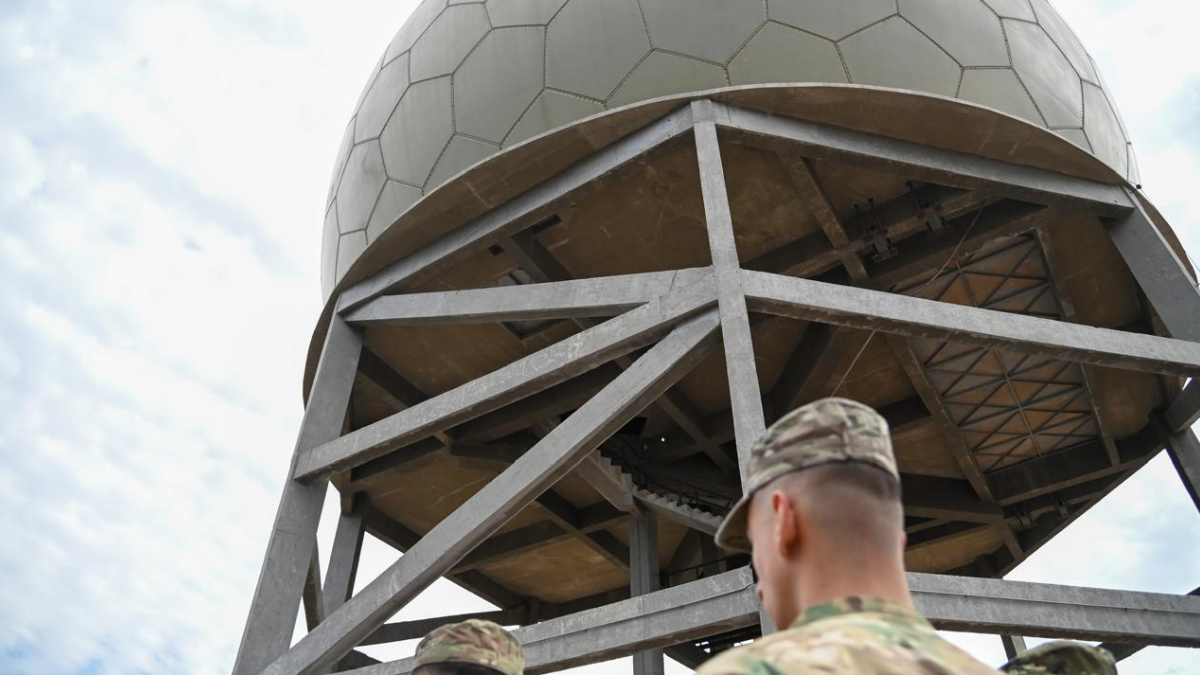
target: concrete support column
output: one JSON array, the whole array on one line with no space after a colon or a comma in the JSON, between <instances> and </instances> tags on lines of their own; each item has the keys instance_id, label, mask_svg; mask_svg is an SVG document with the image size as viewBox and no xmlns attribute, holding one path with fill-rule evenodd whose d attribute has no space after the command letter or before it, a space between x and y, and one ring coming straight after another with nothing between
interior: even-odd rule
<instances>
[{"instance_id":1,"label":"concrete support column","mask_svg":"<svg viewBox=\"0 0 1200 675\"><path fill-rule=\"evenodd\" d=\"M1012 635L1000 635L1007 658L1011 660L1028 650L1024 637Z\"/></svg>"},{"instance_id":2,"label":"concrete support column","mask_svg":"<svg viewBox=\"0 0 1200 675\"><path fill-rule=\"evenodd\" d=\"M630 515L630 558L629 563L631 579L630 591L632 596L639 596L659 590L659 571L657 526L655 514L637 503ZM664 675L663 649L652 649L633 654L634 675Z\"/></svg>"},{"instance_id":3,"label":"concrete support column","mask_svg":"<svg viewBox=\"0 0 1200 675\"><path fill-rule=\"evenodd\" d=\"M278 509L233 670L233 675L255 675L285 652L290 645L306 577L309 570L316 542L316 533L328 483L325 479L303 483L292 478L296 458L303 452L334 439L341 435L362 345L362 335L335 316L331 321L325 341Z\"/></svg>"},{"instance_id":4,"label":"concrete support column","mask_svg":"<svg viewBox=\"0 0 1200 675\"><path fill-rule=\"evenodd\" d=\"M738 461L742 484L746 484L750 446L765 430L765 417L758 377L745 295L742 286L741 264L737 249L715 122L713 121L714 107L710 100L692 102L696 150L711 254L718 291L718 302L726 360ZM760 606L760 622L764 636L774 631L773 623Z\"/></svg>"},{"instance_id":5,"label":"concrete support column","mask_svg":"<svg viewBox=\"0 0 1200 675\"><path fill-rule=\"evenodd\" d=\"M325 616L330 615L349 599L353 592L361 548L365 531L363 513L364 509L369 507L364 496L360 495L356 500L352 512L339 517L322 590L322 598Z\"/></svg>"},{"instance_id":6,"label":"concrete support column","mask_svg":"<svg viewBox=\"0 0 1200 675\"><path fill-rule=\"evenodd\" d=\"M745 296L742 289L741 269L733 227L720 151L711 101L703 100L692 103L697 155L709 242L718 291L718 302L728 375L739 467L743 483L745 482L750 445L765 431L765 418L758 378Z\"/></svg>"}]
</instances>

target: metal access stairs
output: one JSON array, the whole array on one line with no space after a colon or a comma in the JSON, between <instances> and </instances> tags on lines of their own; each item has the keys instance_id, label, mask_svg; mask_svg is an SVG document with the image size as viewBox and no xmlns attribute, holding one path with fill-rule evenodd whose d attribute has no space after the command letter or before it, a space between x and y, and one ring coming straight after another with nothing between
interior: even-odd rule
<instances>
[{"instance_id":1,"label":"metal access stairs","mask_svg":"<svg viewBox=\"0 0 1200 675\"><path fill-rule=\"evenodd\" d=\"M661 489L651 489L647 486L637 484L631 475L625 471L624 467L600 452L593 452L576 468L580 475L618 508L630 512L636 503L666 518L708 534L714 534L721 520L719 516L689 503L689 499L684 495Z\"/></svg>"}]
</instances>

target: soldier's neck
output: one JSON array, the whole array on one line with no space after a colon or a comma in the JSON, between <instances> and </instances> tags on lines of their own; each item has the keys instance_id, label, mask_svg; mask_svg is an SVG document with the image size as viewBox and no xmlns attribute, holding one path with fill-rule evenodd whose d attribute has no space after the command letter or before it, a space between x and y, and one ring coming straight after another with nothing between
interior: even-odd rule
<instances>
[{"instance_id":1,"label":"soldier's neck","mask_svg":"<svg viewBox=\"0 0 1200 675\"><path fill-rule=\"evenodd\" d=\"M805 566L810 569L802 570L798 587L800 603L798 608L801 614L808 608L848 596L872 597L890 601L911 609L913 605L902 564L875 564L863 561L856 564L843 560L828 560Z\"/></svg>"}]
</instances>

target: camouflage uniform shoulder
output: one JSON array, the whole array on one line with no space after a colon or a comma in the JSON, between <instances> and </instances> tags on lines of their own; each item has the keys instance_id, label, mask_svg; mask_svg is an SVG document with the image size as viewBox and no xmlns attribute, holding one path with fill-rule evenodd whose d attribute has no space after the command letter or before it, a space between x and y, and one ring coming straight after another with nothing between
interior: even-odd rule
<instances>
[{"instance_id":1,"label":"camouflage uniform shoulder","mask_svg":"<svg viewBox=\"0 0 1200 675\"><path fill-rule=\"evenodd\" d=\"M940 637L930 625L915 614L873 612L868 609L844 613L832 612L814 619L807 613L808 622L760 640L750 645L724 652L697 669L698 675L828 675L832 673L852 673L864 675L995 675L999 672L983 664Z\"/></svg>"},{"instance_id":2,"label":"camouflage uniform shoulder","mask_svg":"<svg viewBox=\"0 0 1200 675\"><path fill-rule=\"evenodd\" d=\"M1107 650L1082 643L1069 641L1054 641L1037 646L1016 657L1002 667L1002 671L1011 675L1117 675L1115 660Z\"/></svg>"}]
</instances>

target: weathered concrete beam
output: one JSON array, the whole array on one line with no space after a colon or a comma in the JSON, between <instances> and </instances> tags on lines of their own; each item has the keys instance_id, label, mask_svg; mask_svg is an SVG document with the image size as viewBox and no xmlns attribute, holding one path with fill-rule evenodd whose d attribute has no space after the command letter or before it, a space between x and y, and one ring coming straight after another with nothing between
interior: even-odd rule
<instances>
[{"instance_id":1,"label":"weathered concrete beam","mask_svg":"<svg viewBox=\"0 0 1200 675\"><path fill-rule=\"evenodd\" d=\"M365 495L356 500L356 508L349 514L340 515L336 529L322 591L323 616L328 616L345 602L353 592L365 529L363 522L362 512L365 506L359 505L365 501Z\"/></svg>"},{"instance_id":2,"label":"weathered concrete beam","mask_svg":"<svg viewBox=\"0 0 1200 675\"><path fill-rule=\"evenodd\" d=\"M572 280L571 272L549 251L537 239L534 232L527 230L513 236L503 244L505 251L512 255L531 276L541 282ZM688 433L704 450L721 469L733 469L734 464L717 448L706 440L701 425L702 415L686 395L676 389L669 389L654 405ZM628 367L630 363L628 355L614 359L615 365L623 369ZM594 325L594 319L574 319L580 327L585 329Z\"/></svg>"},{"instance_id":3,"label":"weathered concrete beam","mask_svg":"<svg viewBox=\"0 0 1200 675\"><path fill-rule=\"evenodd\" d=\"M719 324L719 318L711 311L685 321L638 360L617 379L547 435L538 444L427 533L406 554L263 671L263 675L307 675L337 660L470 552L530 502L573 469L575 464L692 368Z\"/></svg>"},{"instance_id":4,"label":"weathered concrete beam","mask_svg":"<svg viewBox=\"0 0 1200 675\"><path fill-rule=\"evenodd\" d=\"M437 431L446 429L564 381L653 342L668 332L674 323L710 304L715 294L711 284L698 283L690 288L666 295L618 317L568 338L477 379L301 454L296 461L295 478L304 480L361 464Z\"/></svg>"},{"instance_id":5,"label":"weathered concrete beam","mask_svg":"<svg viewBox=\"0 0 1200 675\"><path fill-rule=\"evenodd\" d=\"M945 225L952 235L913 245L898 244L900 251L894 258L867 265L874 287L887 288L916 277L934 272L942 265L948 265L976 254L985 246L999 239L1017 235L1036 228L1052 211L1040 205L1011 200L1003 200L984 205L974 211L948 220Z\"/></svg>"},{"instance_id":6,"label":"weathered concrete beam","mask_svg":"<svg viewBox=\"0 0 1200 675\"><path fill-rule=\"evenodd\" d=\"M987 633L1026 634L1087 640L1114 639L1138 643L1200 647L1200 598L1194 597L911 573L907 576L917 608L940 629ZM696 640L753 625L759 619L750 569L744 568L519 629L516 634L524 646L529 664L526 671L533 675L625 656L641 650ZM353 671L354 675L408 675L411 659Z\"/></svg>"},{"instance_id":7,"label":"weathered concrete beam","mask_svg":"<svg viewBox=\"0 0 1200 675\"><path fill-rule=\"evenodd\" d=\"M994 501L993 492L977 462L967 446L961 432L946 409L941 397L916 353L910 340L898 335L887 335L885 339L924 405L930 411L935 422L940 426L944 437L950 445L951 452L962 473L970 483L979 499L988 502Z\"/></svg>"},{"instance_id":8,"label":"weathered concrete beam","mask_svg":"<svg viewBox=\"0 0 1200 675\"><path fill-rule=\"evenodd\" d=\"M1189 429L1170 436L1167 441L1167 450L1186 490L1196 508L1200 511L1200 444L1193 430Z\"/></svg>"},{"instance_id":9,"label":"weathered concrete beam","mask_svg":"<svg viewBox=\"0 0 1200 675\"><path fill-rule=\"evenodd\" d=\"M765 419L746 301L742 288L741 265L737 249L716 127L712 120L714 104L707 100L692 102L697 158L707 231L716 283L729 388L740 474L744 484L747 479L750 446L765 431Z\"/></svg>"},{"instance_id":10,"label":"weathered concrete beam","mask_svg":"<svg viewBox=\"0 0 1200 675\"><path fill-rule=\"evenodd\" d=\"M311 631L322 619L325 615L323 608L324 602L322 592L319 548L314 544L305 581L302 597L302 603L305 615L306 628Z\"/></svg>"},{"instance_id":11,"label":"weathered concrete beam","mask_svg":"<svg viewBox=\"0 0 1200 675\"><path fill-rule=\"evenodd\" d=\"M981 501L968 481L913 474L901 474L901 480L905 514L917 517L954 520L975 523L997 524L1005 518L1001 505Z\"/></svg>"},{"instance_id":12,"label":"weathered concrete beam","mask_svg":"<svg viewBox=\"0 0 1200 675\"><path fill-rule=\"evenodd\" d=\"M952 576L909 573L909 583L918 609L940 629L987 633L1013 634L1085 640L1109 640L1173 646L1200 647L1200 598L1185 596Z\"/></svg>"},{"instance_id":13,"label":"weathered concrete beam","mask_svg":"<svg viewBox=\"0 0 1200 675\"><path fill-rule=\"evenodd\" d=\"M538 215L545 212L580 188L615 170L665 142L691 130L690 108L684 107L609 145L549 179L397 261L370 277L346 289L339 298L338 311L349 310L405 284L411 284L458 255L531 225Z\"/></svg>"},{"instance_id":14,"label":"weathered concrete beam","mask_svg":"<svg viewBox=\"0 0 1200 675\"><path fill-rule=\"evenodd\" d=\"M1172 401L1165 413L1165 419L1171 431L1176 432L1182 431L1190 428L1200 420L1200 382L1193 381Z\"/></svg>"},{"instance_id":15,"label":"weathered concrete beam","mask_svg":"<svg viewBox=\"0 0 1200 675\"><path fill-rule=\"evenodd\" d=\"M715 104L714 117L718 125L749 134L767 137L776 149L781 139L799 145L808 156L864 166L868 168L902 174L921 181L963 188L985 188L1007 197L1049 205L1061 204L1087 210L1099 215L1122 216L1132 208L1128 195L1118 186L1073 177L1042 169L1011 164L997 160L832 126L777 116L743 108Z\"/></svg>"},{"instance_id":16,"label":"weathered concrete beam","mask_svg":"<svg viewBox=\"0 0 1200 675\"><path fill-rule=\"evenodd\" d=\"M1024 637L1015 635L1001 635L1002 643L1005 651L1006 657L1011 660L1028 650Z\"/></svg>"},{"instance_id":17,"label":"weathered concrete beam","mask_svg":"<svg viewBox=\"0 0 1200 675\"><path fill-rule=\"evenodd\" d=\"M1200 344L1153 336L1140 335L1016 314L944 303L895 294L743 270L743 285L751 305L758 311L807 320L870 329L917 338L931 338L1118 368L1175 375L1200 374Z\"/></svg>"},{"instance_id":18,"label":"weathered concrete beam","mask_svg":"<svg viewBox=\"0 0 1200 675\"><path fill-rule=\"evenodd\" d=\"M1102 443L1095 441L1085 443L990 473L987 478L996 501L1007 506L1107 476L1124 472L1137 467L1163 446L1160 434L1152 424L1133 436L1116 442L1121 463L1116 466L1111 465Z\"/></svg>"},{"instance_id":19,"label":"weathered concrete beam","mask_svg":"<svg viewBox=\"0 0 1200 675\"><path fill-rule=\"evenodd\" d=\"M1176 254L1143 206L1138 195L1127 191L1127 197L1135 208L1122 216L1105 222L1108 233L1143 291L1170 334L1178 339L1200 342L1200 289L1187 265Z\"/></svg>"},{"instance_id":20,"label":"weathered concrete beam","mask_svg":"<svg viewBox=\"0 0 1200 675\"><path fill-rule=\"evenodd\" d=\"M386 624L364 639L360 644L365 645L382 644L422 638L431 631L441 626L471 619L478 619L492 621L503 626L509 626L527 623L528 615L528 606L522 606L516 608L486 612L434 617Z\"/></svg>"},{"instance_id":21,"label":"weathered concrete beam","mask_svg":"<svg viewBox=\"0 0 1200 675\"><path fill-rule=\"evenodd\" d=\"M467 422L456 428L455 432L459 441L470 443L486 443L530 428L549 419L558 417L577 408L614 379L621 371L616 365L604 365L558 385L510 404L497 410Z\"/></svg>"},{"instance_id":22,"label":"weathered concrete beam","mask_svg":"<svg viewBox=\"0 0 1200 675\"><path fill-rule=\"evenodd\" d=\"M615 316L643 304L674 289L696 283L712 270L692 269L551 282L515 286L381 296L343 315L346 322L363 327L487 323L528 320Z\"/></svg>"},{"instance_id":23,"label":"weathered concrete beam","mask_svg":"<svg viewBox=\"0 0 1200 675\"><path fill-rule=\"evenodd\" d=\"M1098 646L1110 652L1118 662L1127 658L1140 651L1146 647L1146 645L1140 645L1124 643L1112 643L1106 642ZM1194 596L1200 595L1200 586L1188 594Z\"/></svg>"},{"instance_id":24,"label":"weathered concrete beam","mask_svg":"<svg viewBox=\"0 0 1200 675\"><path fill-rule=\"evenodd\" d=\"M522 605L526 600L477 570L464 571L466 572L447 574L447 578L469 592L474 594L499 607L510 608ZM368 510L364 516L364 522L367 532L386 544L401 552L406 552L419 542L422 536L376 510Z\"/></svg>"},{"instance_id":25,"label":"weathered concrete beam","mask_svg":"<svg viewBox=\"0 0 1200 675\"><path fill-rule=\"evenodd\" d=\"M303 483L291 479L294 463L286 480L233 670L233 675L254 675L286 651L291 642L304 585L316 541L316 532L328 485L326 481ZM337 437L342 432L362 344L361 334L335 317L328 329L293 456L293 464L302 452Z\"/></svg>"},{"instance_id":26,"label":"weathered concrete beam","mask_svg":"<svg viewBox=\"0 0 1200 675\"><path fill-rule=\"evenodd\" d=\"M659 590L658 529L655 515L639 505L631 510L630 517L630 556L629 560L630 576L630 592L632 597L642 596ZM663 675L664 671L663 653L661 649L651 649L634 653L633 664L634 675Z\"/></svg>"},{"instance_id":27,"label":"weathered concrete beam","mask_svg":"<svg viewBox=\"0 0 1200 675\"><path fill-rule=\"evenodd\" d=\"M816 174L810 160L793 152L777 151L777 155L780 159L798 197L814 217L831 244L840 252L842 263L853 280L866 280L867 274L862 259L851 245L851 239L846 228L837 216L835 208L822 183Z\"/></svg>"}]
</instances>

